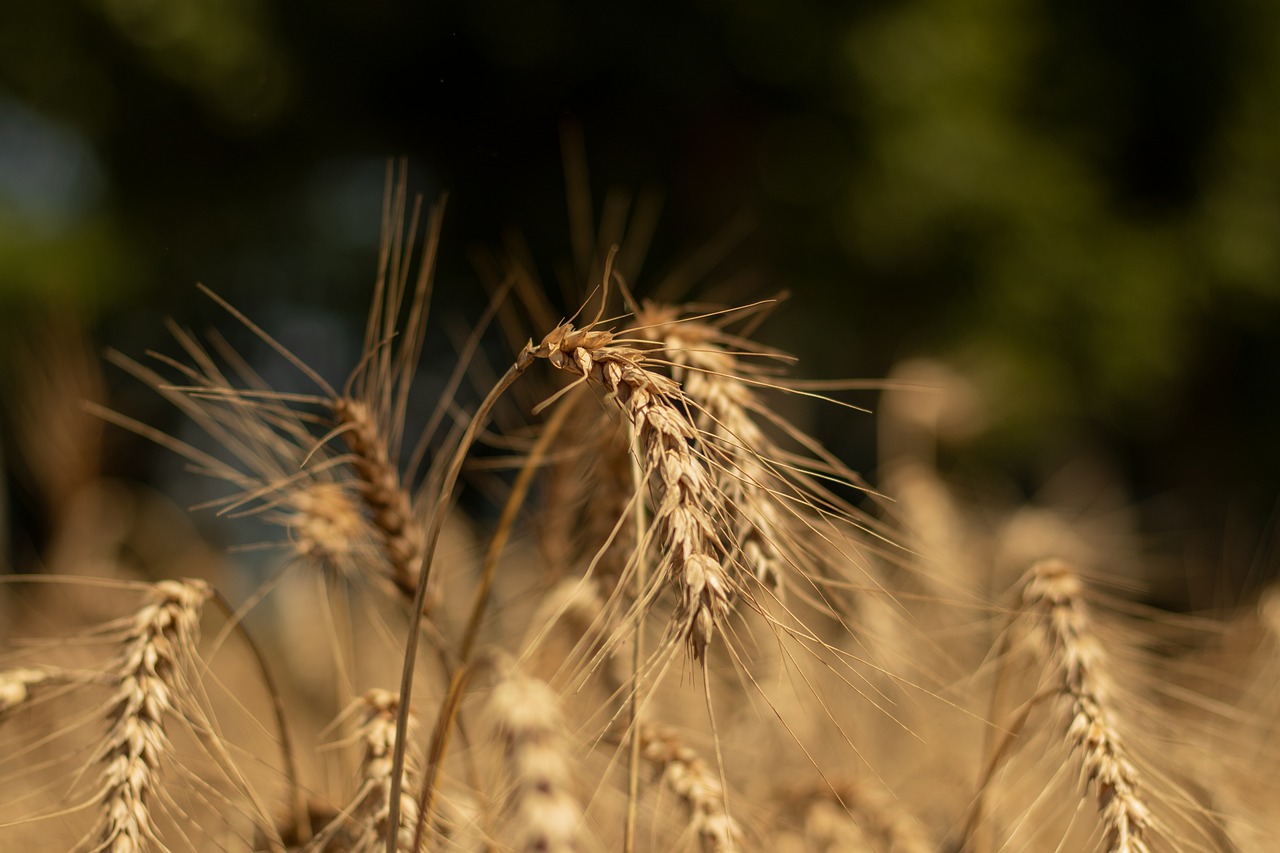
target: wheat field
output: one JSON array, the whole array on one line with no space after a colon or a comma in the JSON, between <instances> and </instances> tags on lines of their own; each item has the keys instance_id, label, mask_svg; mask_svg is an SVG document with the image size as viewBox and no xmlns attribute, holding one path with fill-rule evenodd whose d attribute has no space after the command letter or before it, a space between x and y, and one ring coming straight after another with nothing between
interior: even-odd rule
<instances>
[{"instance_id":1,"label":"wheat field","mask_svg":"<svg viewBox=\"0 0 1280 853\"><path fill-rule=\"evenodd\" d=\"M13 430L45 486L59 527L40 565L15 567L0 586L0 846L7 850L144 851L902 851L1269 851L1280 845L1279 608L1274 592L1254 606L1209 615L1162 612L1140 602L1125 532L1040 506L971 507L936 471L934 443L964 385L938 364L908 364L881 386L879 483L869 484L805 432L796 414L806 405L840 406L851 384L807 382L795 360L752 339L776 304L661 303L634 296L635 246L607 228L582 236L576 314L564 318L521 251L496 252L482 272L492 303L471 325L437 398L424 407L418 395L444 207L424 207L392 169L362 353L345 377L324 377L208 288L227 325L267 346L294 384L277 389L222 336L172 327L172 353L109 353L106 359L182 411L190 430L168 435L103 401L96 354L70 343L34 356ZM103 432L126 429L171 450L215 495L189 511L235 530L243 548L212 548L164 497L102 478L94 468ZM460 510L462 486L486 497L490 512Z\"/></svg>"}]
</instances>

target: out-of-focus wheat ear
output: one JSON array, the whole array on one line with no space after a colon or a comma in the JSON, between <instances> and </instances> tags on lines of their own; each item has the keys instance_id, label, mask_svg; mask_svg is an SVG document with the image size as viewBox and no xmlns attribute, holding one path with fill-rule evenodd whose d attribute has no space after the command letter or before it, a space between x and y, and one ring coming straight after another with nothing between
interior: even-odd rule
<instances>
[{"instance_id":1,"label":"out-of-focus wheat ear","mask_svg":"<svg viewBox=\"0 0 1280 853\"><path fill-rule=\"evenodd\" d=\"M16 449L15 455L31 475L31 484L37 491L51 522L63 522L78 491L101 474L102 423L85 411L85 401L103 401L107 395L100 362L75 312L50 314L28 328L24 341L21 335L12 354L14 387L7 388L6 418Z\"/></svg>"},{"instance_id":2,"label":"out-of-focus wheat ear","mask_svg":"<svg viewBox=\"0 0 1280 853\"><path fill-rule=\"evenodd\" d=\"M538 346L528 345L518 363L544 357L555 367L600 386L633 424L643 456L643 474L653 485L655 497L654 520L661 552L660 571L678 595L675 629L695 659L702 658L718 627L729 615L732 584L720 560L725 550L715 521L722 512L722 500L703 460L694 454L700 435L689 415L685 397L676 381L646 368L644 351L615 344L612 332L575 328L567 322L548 334Z\"/></svg>"},{"instance_id":3,"label":"out-of-focus wheat ear","mask_svg":"<svg viewBox=\"0 0 1280 853\"><path fill-rule=\"evenodd\" d=\"M929 838L925 829L900 801L878 784L862 780L838 782L813 788L802 800L808 802L806 813L806 829L811 833L821 831L831 835L832 841L827 850L882 849L900 853L933 853L939 846ZM860 848L852 845L859 837L864 845Z\"/></svg>"},{"instance_id":4,"label":"out-of-focus wheat ear","mask_svg":"<svg viewBox=\"0 0 1280 853\"><path fill-rule=\"evenodd\" d=\"M367 404L357 400L342 398L334 403L334 412L344 439L351 451L351 462L361 482L361 495L371 515L372 524L382 542L391 571L391 579L398 591L411 600L416 592L417 571L422 555L421 531L415 524L410 496L401 483L399 474L389 455L388 445L381 434L375 415ZM429 595L428 604L434 603Z\"/></svg>"},{"instance_id":5,"label":"out-of-focus wheat ear","mask_svg":"<svg viewBox=\"0 0 1280 853\"><path fill-rule=\"evenodd\" d=\"M487 711L492 727L504 748L505 763L512 778L507 804L506 834L512 847L524 853L580 853L584 848L583 809L574 793L573 774L558 695L547 683L523 674L509 657L499 656L494 662L497 679L487 703Z\"/></svg>"},{"instance_id":6,"label":"out-of-focus wheat ear","mask_svg":"<svg viewBox=\"0 0 1280 853\"><path fill-rule=\"evenodd\" d=\"M658 770L664 783L682 800L689 812L689 830L697 837L702 853L723 853L741 849L743 835L741 827L728 811L726 796L719 775L692 749L685 745L676 731L653 724L640 723L641 756Z\"/></svg>"},{"instance_id":7,"label":"out-of-focus wheat ear","mask_svg":"<svg viewBox=\"0 0 1280 853\"><path fill-rule=\"evenodd\" d=\"M396 739L396 716L399 709L399 696L389 691L374 688L357 699L352 710L356 717L356 727L352 737L364 747L359 768L359 786L349 805L310 841L303 849L309 853L340 849L356 853L374 853L382 848L386 834L390 809L392 757ZM403 850L412 850L413 836L417 818L416 787L419 775L416 760L405 764L405 784L402 788L399 821L398 843ZM413 738L416 725L415 718L410 714L409 738Z\"/></svg>"},{"instance_id":8,"label":"out-of-focus wheat ear","mask_svg":"<svg viewBox=\"0 0 1280 853\"><path fill-rule=\"evenodd\" d=\"M100 818L94 832L82 842L78 849L122 853L164 848L157 836L150 804L160 785L161 761L170 748L164 721L180 707L182 693L189 689L185 679L196 648L202 607L213 593L203 581L161 581L148 590L149 601L128 622L120 651L113 664L116 688L107 710L108 731L95 757L102 767L99 777Z\"/></svg>"},{"instance_id":9,"label":"out-of-focus wheat ear","mask_svg":"<svg viewBox=\"0 0 1280 853\"><path fill-rule=\"evenodd\" d=\"M1105 831L1107 853L1150 853L1146 835L1153 827L1153 815L1144 798L1142 778L1116 728L1117 712L1112 700L1104 650L1092 628L1088 611L1083 598L1084 586L1076 570L1060 559L1038 561L1031 569L1023 594L1024 609L1036 617L1059 688L1070 703L1070 717L1066 733L1073 750L1079 750L1085 784L1092 786Z\"/></svg>"}]
</instances>

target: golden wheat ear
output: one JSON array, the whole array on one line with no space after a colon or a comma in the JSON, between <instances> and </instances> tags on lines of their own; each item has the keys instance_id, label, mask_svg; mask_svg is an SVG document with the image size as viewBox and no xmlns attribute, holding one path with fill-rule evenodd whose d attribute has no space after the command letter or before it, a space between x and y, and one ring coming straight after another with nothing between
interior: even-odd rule
<instances>
[{"instance_id":1,"label":"golden wheat ear","mask_svg":"<svg viewBox=\"0 0 1280 853\"><path fill-rule=\"evenodd\" d=\"M695 659L702 659L719 626L729 615L732 587L718 556L725 551L716 522L721 512L722 498L716 491L705 464L692 450L698 443L698 430L690 419L680 387L674 380L648 368L644 351L613 343L613 333L576 328L566 323L549 333L538 346L528 346L522 359L544 358L555 367L602 388L628 419L636 432L644 478L653 485L655 496L654 520L661 555L660 574L676 592L677 607L672 626Z\"/></svg>"},{"instance_id":2,"label":"golden wheat ear","mask_svg":"<svg viewBox=\"0 0 1280 853\"><path fill-rule=\"evenodd\" d=\"M505 832L513 848L524 853L580 853L587 847L583 808L575 792L574 770L565 736L560 697L547 683L523 674L513 659L501 654L492 659L496 680L485 706L492 728L503 749L506 767L510 778L506 807Z\"/></svg>"},{"instance_id":3,"label":"golden wheat ear","mask_svg":"<svg viewBox=\"0 0 1280 853\"><path fill-rule=\"evenodd\" d=\"M1114 703L1106 652L1095 634L1084 598L1084 585L1078 573L1064 561L1051 559L1038 562L1028 574L1023 593L1024 610L1035 619L1044 646L1045 662L1053 668L1053 678L1070 708L1066 735L1081 764L1085 784L1092 788L1104 830L1107 853L1149 853L1148 837L1157 825L1148 801L1147 786L1116 724L1120 712Z\"/></svg>"},{"instance_id":4,"label":"golden wheat ear","mask_svg":"<svg viewBox=\"0 0 1280 853\"><path fill-rule=\"evenodd\" d=\"M732 816L719 774L691 748L685 744L676 730L648 723L637 723L640 728L640 751L642 758L655 769L662 781L682 802L688 814L688 831L696 838L702 853L729 853L743 849L745 837L742 828Z\"/></svg>"},{"instance_id":5,"label":"golden wheat ear","mask_svg":"<svg viewBox=\"0 0 1280 853\"><path fill-rule=\"evenodd\" d=\"M179 711L182 694L190 688L185 679L194 657L201 610L212 594L208 586L200 581L163 581L152 587L148 602L128 621L118 654L111 668L117 684L105 716L109 727L96 756L99 765L99 819L96 827L78 849L94 851L136 851L163 849L152 814L152 803L162 789L162 763L170 750L165 721Z\"/></svg>"},{"instance_id":6,"label":"golden wheat ear","mask_svg":"<svg viewBox=\"0 0 1280 853\"><path fill-rule=\"evenodd\" d=\"M382 848L388 829L391 790L390 779L396 732L396 719L399 708L399 696L386 690L374 689L363 694L340 715L339 721L349 717L354 718L354 730L348 740L360 745L361 753L357 775L357 790L343 810L334 814L309 842L301 847L302 853L323 853L338 849L352 853L375 853ZM417 815L415 794L419 770L416 760L406 762L405 779L399 816L398 842L403 850L412 850ZM409 737L416 735L416 719L410 715Z\"/></svg>"},{"instance_id":7,"label":"golden wheat ear","mask_svg":"<svg viewBox=\"0 0 1280 853\"><path fill-rule=\"evenodd\" d=\"M897 853L932 853L939 848L918 821L895 796L871 780L845 780L829 779L825 783L784 793L782 800L791 822L796 823L815 847L831 851L858 850L888 850Z\"/></svg>"}]
</instances>

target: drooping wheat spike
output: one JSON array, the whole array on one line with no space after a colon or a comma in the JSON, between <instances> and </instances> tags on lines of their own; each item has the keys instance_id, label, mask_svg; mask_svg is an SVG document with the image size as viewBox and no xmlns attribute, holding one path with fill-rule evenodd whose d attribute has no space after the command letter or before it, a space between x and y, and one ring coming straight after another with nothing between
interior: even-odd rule
<instances>
[{"instance_id":1,"label":"drooping wheat spike","mask_svg":"<svg viewBox=\"0 0 1280 853\"><path fill-rule=\"evenodd\" d=\"M697 405L697 426L714 441L716 483L724 497L732 543L731 562L740 561L750 573L773 590L781 589L782 567L777 548L781 535L775 496L777 475L763 462L770 444L754 417L761 408L741 360L734 355L723 332L708 322L693 320L678 322L680 309L646 302L636 315L636 325L662 342L664 354L676 367L684 394Z\"/></svg>"},{"instance_id":2,"label":"drooping wheat spike","mask_svg":"<svg viewBox=\"0 0 1280 853\"><path fill-rule=\"evenodd\" d=\"M353 737L364 746L359 769L360 785L346 808L318 833L304 849L308 853L317 853L338 848L351 853L374 853L383 847L390 810L392 756L396 738L396 716L399 706L399 696L386 690L374 688L357 699L352 710L356 715L356 726ZM415 762L409 760L406 764L405 781L401 796L399 842L400 849L411 850L417 815L416 793L418 770ZM414 737L414 717L410 715L410 737Z\"/></svg>"},{"instance_id":3,"label":"drooping wheat spike","mask_svg":"<svg viewBox=\"0 0 1280 853\"><path fill-rule=\"evenodd\" d=\"M1105 830L1107 853L1150 853L1146 836L1154 818L1143 796L1141 779L1115 726L1115 710L1109 690L1105 653L1093 629L1083 598L1084 587L1077 573L1062 560L1048 559L1033 565L1023 595L1025 610L1036 615L1045 634L1062 693L1070 700L1071 714L1066 733L1074 750L1080 751L1085 785L1092 785Z\"/></svg>"},{"instance_id":4,"label":"drooping wheat spike","mask_svg":"<svg viewBox=\"0 0 1280 853\"><path fill-rule=\"evenodd\" d=\"M575 328L567 322L548 334L538 346L529 345L521 356L522 363L545 357L553 366L601 386L634 426L643 454L643 471L654 492L654 520L657 526L661 553L660 571L677 593L676 627L696 660L702 658L719 625L730 612L731 582L721 562L725 551L717 525L721 502L704 462L693 452L701 437L691 418L678 382L647 368L645 351L614 343L613 332Z\"/></svg>"},{"instance_id":5,"label":"drooping wheat spike","mask_svg":"<svg viewBox=\"0 0 1280 853\"><path fill-rule=\"evenodd\" d=\"M165 718L177 712L188 666L192 660L198 636L201 608L212 592L203 581L160 581L149 590L150 601L128 621L123 645L115 661L116 688L108 709L109 730L95 758L102 764L98 797L102 811L96 828L78 849L114 853L134 853L148 849L164 849L157 836L150 803L159 789L161 760L170 747L165 731Z\"/></svg>"},{"instance_id":6,"label":"drooping wheat spike","mask_svg":"<svg viewBox=\"0 0 1280 853\"><path fill-rule=\"evenodd\" d=\"M583 810L574 793L568 746L565 741L559 697L547 683L523 674L510 659L503 657L494 663L499 676L486 705L494 729L503 744L506 764L513 779L507 804L510 814L507 822L515 849L527 853L580 853L584 849Z\"/></svg>"},{"instance_id":7,"label":"drooping wheat spike","mask_svg":"<svg viewBox=\"0 0 1280 853\"><path fill-rule=\"evenodd\" d=\"M640 723L641 756L658 770L667 786L683 801L689 812L690 831L697 837L702 853L722 853L741 849L743 838L741 827L728 813L725 795L719 776L697 753L686 745L674 730L647 723Z\"/></svg>"}]
</instances>

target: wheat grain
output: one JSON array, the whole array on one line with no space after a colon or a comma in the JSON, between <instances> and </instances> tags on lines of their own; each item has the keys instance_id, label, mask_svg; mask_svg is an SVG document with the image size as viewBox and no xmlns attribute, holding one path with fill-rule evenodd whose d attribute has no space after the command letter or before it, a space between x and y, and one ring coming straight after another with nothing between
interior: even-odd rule
<instances>
[{"instance_id":1,"label":"wheat grain","mask_svg":"<svg viewBox=\"0 0 1280 853\"><path fill-rule=\"evenodd\" d=\"M24 703L30 698L32 688L47 681L50 676L48 670L37 668L18 668L0 672L0 713L6 712Z\"/></svg>"}]
</instances>

